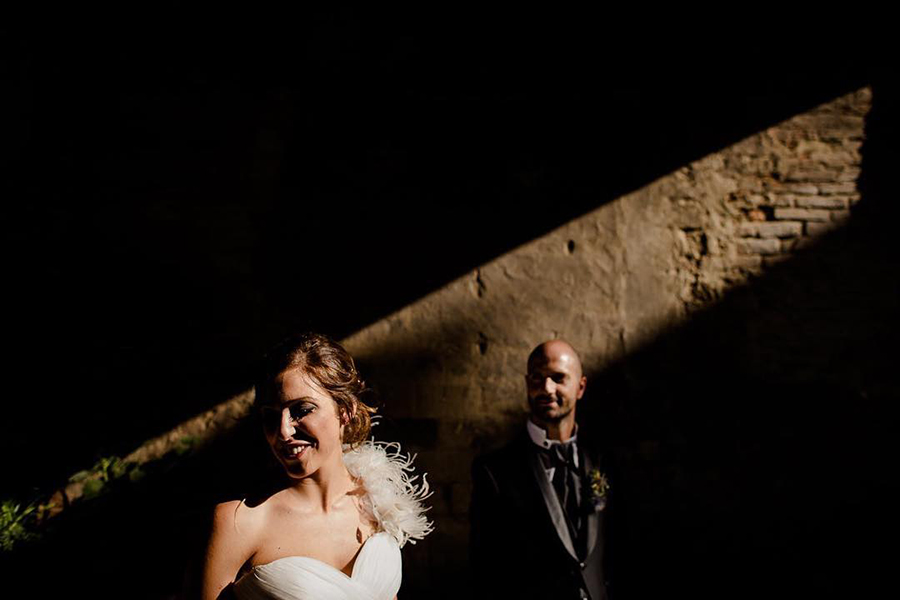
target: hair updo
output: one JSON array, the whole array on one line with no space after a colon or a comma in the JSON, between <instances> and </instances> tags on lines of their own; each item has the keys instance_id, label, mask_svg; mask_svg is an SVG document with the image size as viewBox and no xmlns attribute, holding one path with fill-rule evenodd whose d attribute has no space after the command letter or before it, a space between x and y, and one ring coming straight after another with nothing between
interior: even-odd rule
<instances>
[{"instance_id":1,"label":"hair updo","mask_svg":"<svg viewBox=\"0 0 900 600\"><path fill-rule=\"evenodd\" d=\"M290 336L281 341L264 356L256 381L255 390L255 404L258 409L277 400L281 389L280 385L281 375L289 370L298 369L312 378L316 384L329 394L335 402L338 414L344 424L343 443L356 447L368 438L371 428L371 416L376 409L364 403L359 397L368 390L359 376L353 358L340 344L323 334L308 332Z\"/></svg>"}]
</instances>

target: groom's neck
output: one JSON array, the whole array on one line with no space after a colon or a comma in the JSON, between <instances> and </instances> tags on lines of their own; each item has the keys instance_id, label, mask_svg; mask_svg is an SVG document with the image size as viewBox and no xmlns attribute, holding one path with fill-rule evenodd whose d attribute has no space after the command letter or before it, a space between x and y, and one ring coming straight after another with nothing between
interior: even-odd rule
<instances>
[{"instance_id":1,"label":"groom's neck","mask_svg":"<svg viewBox=\"0 0 900 600\"><path fill-rule=\"evenodd\" d=\"M558 421L543 422L538 420L531 416L531 420L539 427L546 431L548 439L566 442L574 436L575 426L574 411L562 419Z\"/></svg>"}]
</instances>

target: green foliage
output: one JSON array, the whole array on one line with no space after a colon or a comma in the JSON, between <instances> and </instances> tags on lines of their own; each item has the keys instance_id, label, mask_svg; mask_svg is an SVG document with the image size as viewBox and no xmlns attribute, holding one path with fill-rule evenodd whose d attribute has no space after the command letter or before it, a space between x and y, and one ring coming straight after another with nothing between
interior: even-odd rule
<instances>
[{"instance_id":1,"label":"green foliage","mask_svg":"<svg viewBox=\"0 0 900 600\"><path fill-rule=\"evenodd\" d=\"M8 552L21 543L38 540L41 536L40 526L46 518L48 514L56 505L50 501L40 502L33 501L24 506L20 503L7 498L0 503L0 550Z\"/></svg>"},{"instance_id":2,"label":"green foliage","mask_svg":"<svg viewBox=\"0 0 900 600\"><path fill-rule=\"evenodd\" d=\"M92 474L90 470L81 470L72 475L69 479L69 481L75 483L84 481L89 478Z\"/></svg>"},{"instance_id":3,"label":"green foliage","mask_svg":"<svg viewBox=\"0 0 900 600\"><path fill-rule=\"evenodd\" d=\"M0 548L4 551L11 551L17 543L31 540L35 538L36 534L31 528L33 521L33 516L38 507L32 503L23 508L21 504L10 500L4 500L0 505Z\"/></svg>"},{"instance_id":4,"label":"green foliage","mask_svg":"<svg viewBox=\"0 0 900 600\"><path fill-rule=\"evenodd\" d=\"M106 483L101 479L90 479L85 482L82 491L82 499L90 499L99 496L103 491Z\"/></svg>"},{"instance_id":5,"label":"green foliage","mask_svg":"<svg viewBox=\"0 0 900 600\"><path fill-rule=\"evenodd\" d=\"M177 443L174 449L175 454L180 457L185 455L190 452L197 441L196 437L192 436L183 436Z\"/></svg>"},{"instance_id":6,"label":"green foliage","mask_svg":"<svg viewBox=\"0 0 900 600\"><path fill-rule=\"evenodd\" d=\"M135 483L143 479L146 474L140 465L134 465L134 467L129 470L128 474L128 478L130 482Z\"/></svg>"},{"instance_id":7,"label":"green foliage","mask_svg":"<svg viewBox=\"0 0 900 600\"><path fill-rule=\"evenodd\" d=\"M83 484L82 491L82 499L89 499L94 498L108 491L115 485L125 482L136 482L143 478L144 472L138 464L131 462L127 462L116 456L111 456L100 458L90 469L79 471L69 478L70 482Z\"/></svg>"},{"instance_id":8,"label":"green foliage","mask_svg":"<svg viewBox=\"0 0 900 600\"><path fill-rule=\"evenodd\" d=\"M146 475L145 468L150 467L152 472L157 472L160 468L173 467L172 458L177 462L193 450L198 440L193 435L180 438L168 455L169 459L163 458L152 464L143 465L133 462L128 462L116 456L102 457L90 468L76 472L69 479L69 483L81 483L81 500L88 500L109 492L115 488L135 483L143 479ZM48 517L55 505L49 502L40 503L32 502L24 506L20 503L8 499L0 502L0 550L7 553L23 542L36 540L40 538Z\"/></svg>"},{"instance_id":9,"label":"green foliage","mask_svg":"<svg viewBox=\"0 0 900 600\"><path fill-rule=\"evenodd\" d=\"M109 457L101 457L92 469L93 472L99 475L99 479L104 483L108 483L121 477L127 470L127 465L118 457L113 456Z\"/></svg>"}]
</instances>

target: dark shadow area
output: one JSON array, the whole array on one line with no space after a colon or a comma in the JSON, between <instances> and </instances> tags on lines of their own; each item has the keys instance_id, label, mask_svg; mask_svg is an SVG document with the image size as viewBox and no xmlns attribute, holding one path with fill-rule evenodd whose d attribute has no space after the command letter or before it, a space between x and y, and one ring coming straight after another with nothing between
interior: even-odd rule
<instances>
[{"instance_id":1,"label":"dark shadow area","mask_svg":"<svg viewBox=\"0 0 900 600\"><path fill-rule=\"evenodd\" d=\"M570 15L510 16L504 12L448 15L435 10L403 13L380 10L308 13L274 23L241 22L241 27L148 15L113 28L84 18L58 26L30 20L6 35L4 164L7 175L7 345L13 357L2 430L5 484L12 494L52 486L102 455L124 455L144 440L248 387L251 361L271 342L293 328L313 328L341 337L390 313L479 264L700 156L869 81L869 64L848 50L816 58L785 53L775 70L758 51L718 56L718 37L642 29L634 39L605 20ZM64 432L65 454L33 441L48 419Z\"/></svg>"},{"instance_id":2,"label":"dark shadow area","mask_svg":"<svg viewBox=\"0 0 900 600\"><path fill-rule=\"evenodd\" d=\"M617 532L612 545L618 556L614 581L616 598L645 598L687 594L694 598L871 597L891 582L893 552L889 550L900 529L895 508L900 497L895 473L898 412L893 348L900 342L895 224L897 210L886 191L895 155L890 148L895 122L896 88L876 82L867 126L860 188L864 196L848 226L726 296L724 301L602 371L590 364L590 396L583 401L582 422L598 430L617 465ZM197 560L206 516L215 501L258 493L278 478L250 421L225 439L122 494L109 496L65 515L47 542L5 560L20 573L54 564L54 579L39 579L50 588L78 582L96 597L113 597L142 581L137 597L166 598L181 586L185 564ZM457 593L465 551L437 535L405 550L404 598L442 597L438 590ZM364 366L377 386L379 379L402 380L402 368L411 373L447 368L432 357L399 348ZM414 450L434 449L444 443L434 422L387 420L376 433ZM497 445L509 432L484 432L484 448Z\"/></svg>"},{"instance_id":3,"label":"dark shadow area","mask_svg":"<svg viewBox=\"0 0 900 600\"><path fill-rule=\"evenodd\" d=\"M898 456L893 439L899 422L892 348L898 341L896 259L888 238L856 220L848 231L836 234L750 287L733 292L721 306L695 317L686 328L670 333L597 376L585 420L601 429L618 466L622 541L619 586L626 597L656 597L675 587L697 597L862 597L874 595L890 583L891 542L900 532L896 509L900 489L892 473Z\"/></svg>"},{"instance_id":4,"label":"dark shadow area","mask_svg":"<svg viewBox=\"0 0 900 600\"><path fill-rule=\"evenodd\" d=\"M888 190L897 154L892 148L896 123L897 90L893 82L879 79L873 87L873 107L867 119L860 187L864 199L847 227L830 234L813 247L729 294L723 303L692 317L686 326L663 334L655 342L595 375L583 422L600 429L619 468L618 597L649 598L675 593L704 598L873 597L892 583L893 541L900 533L896 509L900 488L893 472L899 455L894 440L900 418L894 349L900 341L898 254L895 231L897 206Z\"/></svg>"},{"instance_id":5,"label":"dark shadow area","mask_svg":"<svg viewBox=\"0 0 900 600\"><path fill-rule=\"evenodd\" d=\"M854 58L759 74L743 56L690 70L703 44L662 55L623 54L618 40L559 28L540 40L484 25L459 38L459 23L429 15L431 27L385 14L342 13L310 16L290 31L252 31L237 45L232 32L169 28L163 41L149 23L141 29L16 36L5 76L12 83L11 134L4 154L15 197L9 223L9 344L16 350L3 428L5 485L13 494L55 484L99 455L118 454L248 386L251 360L286 329L304 326L343 336L403 306L475 266L684 164L876 78L863 164L863 199L849 226L600 374L594 373L588 422L603 429L622 476L618 598L658 597L676 591L698 597L868 596L887 583L891 554L878 551L898 535L892 438L898 424L892 350L898 346L895 207L887 194L897 95L891 83ZM138 485L67 512L45 542L3 558L3 569L35 583L35 597L83 588L91 597L163 598L175 593L203 535L202 523L214 501L259 492L272 475L254 429L248 426ZM435 597L432 590L459 579L457 554L439 566L426 542L408 549L409 565L432 561L428 573L408 572L402 597ZM442 443L423 423L389 422L387 432L414 449ZM368 369L428 368L430 357L388 353Z\"/></svg>"}]
</instances>

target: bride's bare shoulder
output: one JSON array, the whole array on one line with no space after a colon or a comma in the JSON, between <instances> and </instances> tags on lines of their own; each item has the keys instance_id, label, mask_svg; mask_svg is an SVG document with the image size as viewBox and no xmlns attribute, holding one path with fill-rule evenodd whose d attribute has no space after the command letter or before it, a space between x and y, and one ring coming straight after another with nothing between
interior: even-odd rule
<instances>
[{"instance_id":1,"label":"bride's bare shoulder","mask_svg":"<svg viewBox=\"0 0 900 600\"><path fill-rule=\"evenodd\" d=\"M201 597L205 600L219 598L222 590L235 580L241 570L258 550L263 537L265 519L260 507L249 507L244 500L234 500L217 504L213 511L212 526L206 552L203 574L203 584Z\"/></svg>"},{"instance_id":2,"label":"bride's bare shoulder","mask_svg":"<svg viewBox=\"0 0 900 600\"><path fill-rule=\"evenodd\" d=\"M227 501L215 505L213 520L214 530L227 537L253 538L261 532L264 527L271 508L270 497L260 502L249 502L245 499Z\"/></svg>"},{"instance_id":3,"label":"bride's bare shoulder","mask_svg":"<svg viewBox=\"0 0 900 600\"><path fill-rule=\"evenodd\" d=\"M238 530L250 534L263 530L268 525L275 524L284 511L290 512L289 505L287 501L288 490L284 489L261 497L247 498L220 503L215 507L215 518L218 523L232 526Z\"/></svg>"}]
</instances>

